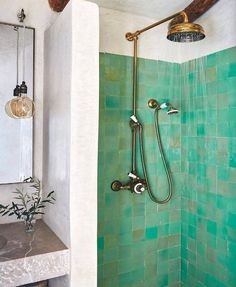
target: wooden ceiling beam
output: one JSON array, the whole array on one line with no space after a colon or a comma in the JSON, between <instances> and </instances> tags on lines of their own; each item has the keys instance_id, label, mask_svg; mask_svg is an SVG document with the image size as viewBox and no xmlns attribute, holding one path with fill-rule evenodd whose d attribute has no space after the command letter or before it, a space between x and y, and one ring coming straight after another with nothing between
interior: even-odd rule
<instances>
[{"instance_id":1,"label":"wooden ceiling beam","mask_svg":"<svg viewBox=\"0 0 236 287\"><path fill-rule=\"evenodd\" d=\"M69 1L70 0L48 0L49 5L53 11L58 12L62 12L65 7Z\"/></svg>"},{"instance_id":2,"label":"wooden ceiling beam","mask_svg":"<svg viewBox=\"0 0 236 287\"><path fill-rule=\"evenodd\" d=\"M189 22L193 22L211 8L214 4L218 2L220 0L194 0L191 4L186 7L183 11L187 14ZM174 26L172 25L178 24L183 22L183 17L180 15L176 17L170 22L169 26Z\"/></svg>"}]
</instances>

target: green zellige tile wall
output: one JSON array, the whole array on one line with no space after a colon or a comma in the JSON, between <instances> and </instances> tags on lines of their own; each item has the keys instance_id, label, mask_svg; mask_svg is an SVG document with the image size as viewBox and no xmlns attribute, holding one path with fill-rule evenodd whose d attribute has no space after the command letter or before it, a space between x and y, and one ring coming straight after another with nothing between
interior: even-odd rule
<instances>
[{"instance_id":1,"label":"green zellige tile wall","mask_svg":"<svg viewBox=\"0 0 236 287\"><path fill-rule=\"evenodd\" d=\"M129 118L132 114L132 58L128 57L109 54L100 54L100 107L99 144L98 219L99 223L98 230L98 287L136 287L179 286L180 278L180 255L181 227L180 192L182 184L179 174L181 170L181 144L180 140L181 134L181 116L177 115L170 117L164 112L160 112L161 131L166 155L173 174L174 183L176 191L174 197L168 205L157 205L151 201L146 193L142 195L133 195L129 191L113 192L110 187L111 182L117 179L123 182L129 181L127 175L131 170L131 131L129 127ZM154 193L161 198L167 193L167 184L156 141L153 124L153 111L147 107L147 99L154 98L160 101L167 99L176 106L180 106L180 83L179 79L180 65L141 59L139 63L139 85L138 112L140 121L144 123L145 149L147 156L148 169ZM141 166L139 160L139 170L141 175Z\"/></svg>"},{"instance_id":2,"label":"green zellige tile wall","mask_svg":"<svg viewBox=\"0 0 236 287\"><path fill-rule=\"evenodd\" d=\"M167 183L155 140L153 125L153 112L146 107L148 99L154 98L160 101L168 99L172 104L181 109L181 114L169 117L164 112L160 113L161 132L165 151L173 175L175 191L174 197L168 205L159 206L151 202L147 194L140 196L131 194L127 191L115 193L111 191L110 184L115 178L125 182L130 169L131 155L131 134L128 123L132 104L132 58L107 54L100 54L100 105L99 146L98 215L99 219L98 236L98 287L118 287L127 286L136 287L193 286L215 287L219 286L236 287L236 48L231 48L181 65L141 59L139 63L139 91L138 110L141 120L144 124L145 148L152 187L160 197L166 193Z\"/></svg>"},{"instance_id":3,"label":"green zellige tile wall","mask_svg":"<svg viewBox=\"0 0 236 287\"><path fill-rule=\"evenodd\" d=\"M181 65L183 89L181 109L182 135L182 170L185 175L185 183L182 192L182 238L181 242L182 272L182 278L183 286L199 286L214 287L219 286L236 287L236 281L236 48L231 48Z\"/></svg>"}]
</instances>

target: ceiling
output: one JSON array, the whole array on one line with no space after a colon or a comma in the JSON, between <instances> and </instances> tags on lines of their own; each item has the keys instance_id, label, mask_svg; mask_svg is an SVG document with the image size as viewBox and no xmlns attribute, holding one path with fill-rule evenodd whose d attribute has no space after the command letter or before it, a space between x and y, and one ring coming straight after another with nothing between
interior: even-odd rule
<instances>
[{"instance_id":1,"label":"ceiling","mask_svg":"<svg viewBox=\"0 0 236 287\"><path fill-rule=\"evenodd\" d=\"M175 1L171 0L90 0L90 1L98 4L98 6L117 10L134 14L145 16L151 18L157 19L164 18L170 15L182 10L192 2L192 0L179 0Z\"/></svg>"}]
</instances>

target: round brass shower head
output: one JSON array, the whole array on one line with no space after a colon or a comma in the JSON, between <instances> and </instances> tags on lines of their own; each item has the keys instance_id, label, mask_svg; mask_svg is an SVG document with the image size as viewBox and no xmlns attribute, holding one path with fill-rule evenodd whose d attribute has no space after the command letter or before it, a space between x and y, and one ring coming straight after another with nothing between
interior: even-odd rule
<instances>
[{"instance_id":1,"label":"round brass shower head","mask_svg":"<svg viewBox=\"0 0 236 287\"><path fill-rule=\"evenodd\" d=\"M205 38L205 33L203 27L198 24L188 22L188 18L186 13L182 11L181 15L182 14L184 18L184 22L169 27L167 38L168 40L176 42L192 42L201 40Z\"/></svg>"}]
</instances>

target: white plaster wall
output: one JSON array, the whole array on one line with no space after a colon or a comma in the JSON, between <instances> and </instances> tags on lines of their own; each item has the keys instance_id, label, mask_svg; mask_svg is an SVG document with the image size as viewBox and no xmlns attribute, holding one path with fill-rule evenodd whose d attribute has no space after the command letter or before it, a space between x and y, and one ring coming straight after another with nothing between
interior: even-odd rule
<instances>
[{"instance_id":1,"label":"white plaster wall","mask_svg":"<svg viewBox=\"0 0 236 287\"><path fill-rule=\"evenodd\" d=\"M160 19L153 19L128 13L123 12L104 8L100 8L100 52L104 52L132 56L133 54L133 42L130 42L125 39L125 34L128 32L133 32L139 29L149 25L155 22ZM179 58L177 48L177 44L166 40L167 24L163 24L157 28L149 31L143 34L139 37L138 48L139 52L138 53L139 57L151 59L162 59L168 61L172 61L177 62ZM172 54L174 49L174 55Z\"/></svg>"},{"instance_id":2,"label":"white plaster wall","mask_svg":"<svg viewBox=\"0 0 236 287\"><path fill-rule=\"evenodd\" d=\"M97 167L98 145L98 122L99 100L99 13L97 5L89 2L72 0L72 40L72 82L71 105L71 150L70 197L71 233L71 243L72 253L71 270L72 286L89 287L93 287L97 286Z\"/></svg>"},{"instance_id":3,"label":"white plaster wall","mask_svg":"<svg viewBox=\"0 0 236 287\"><path fill-rule=\"evenodd\" d=\"M184 62L193 59L198 58L222 50L232 47L236 46L236 35L235 31L236 23L236 0L220 0L198 20L195 21L200 24L204 27L206 34L206 38L201 41L193 43L188 43L184 45L180 45L179 56L179 62Z\"/></svg>"},{"instance_id":4,"label":"white plaster wall","mask_svg":"<svg viewBox=\"0 0 236 287\"><path fill-rule=\"evenodd\" d=\"M43 110L44 114L43 135L44 142L43 147L43 185L44 191L55 190L55 195L56 201L54 205L47 208L45 213L44 220L59 237L64 242L66 246L70 247L70 145L70 139L71 135L70 128L71 85L72 45L72 28L71 21L72 13L70 5L57 19L51 27L45 32L44 77L44 106ZM50 286L60 286L62 279L51 280ZM68 276L62 280L65 287L70 286Z\"/></svg>"},{"instance_id":5,"label":"white plaster wall","mask_svg":"<svg viewBox=\"0 0 236 287\"><path fill-rule=\"evenodd\" d=\"M49 286L69 286L92 287L97 285L96 275L97 271L97 167L98 137L98 123L99 83L98 74L99 30L98 9L96 5L85 1L71 0L65 9L46 33L45 42L45 79L44 134L44 157L43 180L45 190L56 189L56 203L48 208L44 220L53 229L70 249L71 253L71 265L70 284L63 278L51 281Z\"/></svg>"},{"instance_id":6,"label":"white plaster wall","mask_svg":"<svg viewBox=\"0 0 236 287\"><path fill-rule=\"evenodd\" d=\"M44 31L55 19L59 15L50 9L47 0L0 0L0 22L13 23L17 24L18 22L16 15L20 10L22 8L24 8L26 16L26 25L36 28L35 66L35 93L36 113L34 119L34 127L35 131L34 136L34 166L35 174L40 180L42 177L42 142L43 138L42 136L43 114L42 110L43 102L43 66L44 44ZM12 191L15 191L16 184L11 184L9 185L0 185L0 203L5 204L11 202L13 196ZM17 220L13 217L0 217L0 224Z\"/></svg>"},{"instance_id":7,"label":"white plaster wall","mask_svg":"<svg viewBox=\"0 0 236 287\"><path fill-rule=\"evenodd\" d=\"M195 22L200 24L204 27L207 36L204 40L197 42L188 44L182 43L174 43L166 39L167 29L168 23L165 23L151 30L146 32L139 37L139 57L151 59L158 59L171 62L176 62L180 63L228 48L236 45L236 36L235 32L236 20L236 0L221 0L200 18ZM125 34L130 31L133 32L162 19L158 18L158 12L157 14L157 18L153 19L132 14L104 8L100 8L100 51L110 53L133 56L133 43L129 42L125 39ZM175 14L177 11L173 11Z\"/></svg>"},{"instance_id":8,"label":"white plaster wall","mask_svg":"<svg viewBox=\"0 0 236 287\"><path fill-rule=\"evenodd\" d=\"M72 44L72 29L71 21L72 13L70 7L64 10L54 23L45 33L45 53L44 60L45 64L44 71L44 113L43 136L44 142L43 146L44 150L43 157L43 187L45 191L55 190L56 201L54 205L46 209L45 220L68 247L70 244L70 187L70 142L71 134L70 130L71 104L71 88Z\"/></svg>"}]
</instances>

